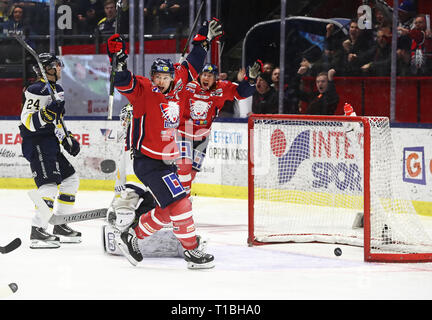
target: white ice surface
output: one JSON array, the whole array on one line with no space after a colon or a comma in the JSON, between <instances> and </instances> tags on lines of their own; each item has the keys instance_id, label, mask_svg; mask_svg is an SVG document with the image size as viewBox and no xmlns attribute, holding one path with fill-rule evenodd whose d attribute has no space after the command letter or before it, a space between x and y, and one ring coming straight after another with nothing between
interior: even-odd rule
<instances>
[{"instance_id":1,"label":"white ice surface","mask_svg":"<svg viewBox=\"0 0 432 320\"><path fill-rule=\"evenodd\" d=\"M322 244L283 244L254 247L247 247L247 202L243 200L195 197L193 201L194 215L198 233L209 239L208 252L215 255L216 268L208 270L187 270L185 261L180 258L156 258L146 259L135 268L123 257L105 255L102 250L101 229L104 220L97 220L73 223L71 227L83 232L83 242L79 244L63 244L60 249L39 250L29 249L30 223L34 208L27 195L27 190L0 190L1 207L0 220L0 245L4 245L19 236L22 240L22 246L9 254L0 255L0 286L13 282L18 283L19 291L6 299L86 299L205 300L258 299L262 300L329 299L397 299L432 299L432 263L369 263L363 261L363 249L358 247L340 246L343 252L342 256L336 257L333 252L336 245ZM79 191L76 201L76 211L105 207L111 202L112 192ZM426 223L431 226L431 221L427 219Z\"/></svg>"}]
</instances>

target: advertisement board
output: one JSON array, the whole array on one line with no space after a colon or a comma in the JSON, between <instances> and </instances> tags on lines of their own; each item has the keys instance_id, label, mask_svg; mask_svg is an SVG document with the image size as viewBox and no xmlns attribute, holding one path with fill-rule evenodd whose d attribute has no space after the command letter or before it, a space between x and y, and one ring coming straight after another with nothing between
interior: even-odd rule
<instances>
[{"instance_id":1,"label":"advertisement board","mask_svg":"<svg viewBox=\"0 0 432 320\"><path fill-rule=\"evenodd\" d=\"M246 198L248 181L248 141L247 122L224 122L220 121L213 124L202 169L196 176L193 187L195 194ZM81 143L81 152L76 158L66 154L76 169L81 179L97 182L100 189L111 190L102 183L109 180L109 187L115 179L117 164L123 143L118 138L122 130L119 121L83 120L66 120L69 129ZM391 128L395 151L395 157L400 166L402 181L418 212L427 214L432 213L432 130L427 128L397 128ZM22 157L21 146L22 139L18 130L19 120L0 120L0 178L5 182L9 178L26 178L31 180L32 175L28 162ZM323 157L324 148L320 150L320 137L318 132L309 141L316 144L311 155L317 162L311 175L311 180L316 184L329 180L323 178L322 174L336 168L326 170L325 163L319 159ZM269 164L268 158L272 152L271 146L264 145L257 152L261 152L260 163L256 163L257 170L282 170L281 166L289 165L287 161L278 161L275 166ZM336 192L344 188L362 192L361 184L347 185L342 180L334 178L326 187ZM333 148L329 151L336 162L339 157L354 154L355 149L348 149L348 155L345 148ZM351 167L336 167L345 173L337 176L357 176L363 168ZM278 159L289 158L289 147L302 141L287 141L287 151ZM284 176L280 182L288 185L288 179L296 179L296 174L291 177ZM361 181L360 175L358 179L350 179L351 183ZM302 181L297 181L298 185L302 186ZM303 134L299 132L297 138Z\"/></svg>"}]
</instances>

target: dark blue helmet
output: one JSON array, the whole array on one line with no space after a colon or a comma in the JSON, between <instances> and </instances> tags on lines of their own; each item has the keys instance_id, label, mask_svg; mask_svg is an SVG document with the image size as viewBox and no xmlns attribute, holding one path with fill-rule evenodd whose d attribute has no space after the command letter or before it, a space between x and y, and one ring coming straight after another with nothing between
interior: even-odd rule
<instances>
[{"instance_id":1,"label":"dark blue helmet","mask_svg":"<svg viewBox=\"0 0 432 320\"><path fill-rule=\"evenodd\" d=\"M219 73L218 68L217 66L209 63L205 64L201 71L201 73L206 72L212 73L215 77L217 77Z\"/></svg>"},{"instance_id":2,"label":"dark blue helmet","mask_svg":"<svg viewBox=\"0 0 432 320\"><path fill-rule=\"evenodd\" d=\"M57 64L63 67L63 64L61 60L55 55L51 53L42 53L38 55L39 60L44 67L54 68Z\"/></svg>"},{"instance_id":3,"label":"dark blue helmet","mask_svg":"<svg viewBox=\"0 0 432 320\"><path fill-rule=\"evenodd\" d=\"M175 72L174 66L170 59L157 58L153 63L151 67L151 76L153 76L153 74L157 72L160 73L170 73L173 78L174 76L174 70Z\"/></svg>"},{"instance_id":4,"label":"dark blue helmet","mask_svg":"<svg viewBox=\"0 0 432 320\"><path fill-rule=\"evenodd\" d=\"M42 66L45 70L54 68L58 65L62 67L64 66L62 61L54 54L50 53L40 53L38 56L40 62ZM42 76L38 65L34 65L36 66L33 66L33 69L38 76Z\"/></svg>"}]
</instances>

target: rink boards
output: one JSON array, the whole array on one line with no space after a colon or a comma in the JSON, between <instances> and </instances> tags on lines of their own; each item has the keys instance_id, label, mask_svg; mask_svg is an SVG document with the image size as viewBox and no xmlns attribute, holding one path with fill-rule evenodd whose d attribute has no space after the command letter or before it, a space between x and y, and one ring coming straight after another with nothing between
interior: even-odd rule
<instances>
[{"instance_id":1,"label":"rink boards","mask_svg":"<svg viewBox=\"0 0 432 320\"><path fill-rule=\"evenodd\" d=\"M221 119L213 124L212 130L205 160L201 171L197 176L192 189L192 194L230 198L247 198L247 180L248 138L246 119ZM66 121L68 128L81 143L81 153L76 157L68 157L76 169L81 179L80 190L113 190L116 173L116 167L105 163L115 163L119 159L122 142L119 138L121 131L119 121L89 120L84 118L78 120L73 118ZM432 215L432 145L429 128L392 127L392 132L396 156L400 162L400 169L403 177L400 183L405 184L415 207L418 213L425 215ZM0 188L34 188L31 171L27 161L22 157L21 148L21 139L18 128L19 120L0 120Z\"/></svg>"}]
</instances>

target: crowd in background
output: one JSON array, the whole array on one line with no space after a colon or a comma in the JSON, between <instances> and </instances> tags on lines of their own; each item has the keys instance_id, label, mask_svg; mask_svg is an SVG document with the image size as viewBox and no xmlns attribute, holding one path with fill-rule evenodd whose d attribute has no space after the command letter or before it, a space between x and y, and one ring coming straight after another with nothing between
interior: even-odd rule
<instances>
[{"instance_id":1,"label":"crowd in background","mask_svg":"<svg viewBox=\"0 0 432 320\"><path fill-rule=\"evenodd\" d=\"M333 80L333 76L391 76L392 16L384 8L376 6L372 8L372 28L362 28L359 23L362 14L354 14L347 27L347 35L341 39L340 29L333 24L328 23L321 57L303 55L296 74L284 79L283 113L333 114L339 101ZM432 35L428 16L417 11L413 0L403 0L398 9L397 76L432 76ZM43 2L0 0L0 39L11 33L38 35L49 33L49 2ZM116 15L116 0L57 0L56 5L66 4L72 8L72 29L63 32L73 34L96 34L108 36L114 34L114 23ZM145 34L187 34L189 19L189 0L146 0L144 10ZM268 61L265 66L266 70L258 79L252 103L252 113L279 113L279 68L275 67L276 61ZM122 0L122 11L120 23L120 33L127 34L129 29L129 0ZM315 89L311 91L303 90L302 79L306 76L313 77L315 81ZM221 73L221 78L240 82L244 69L234 74ZM228 104L224 110L229 116L233 114L234 103ZM21 56L12 49L7 52L14 57ZM0 53L0 64L4 62Z\"/></svg>"},{"instance_id":2,"label":"crowd in background","mask_svg":"<svg viewBox=\"0 0 432 320\"><path fill-rule=\"evenodd\" d=\"M335 36L339 31L333 23L326 26L326 34L322 54L319 58L306 55L302 58L296 74L285 78L285 84L283 97L283 113L288 114L303 113L317 115L333 115L339 103L339 99L333 79L335 75L342 77L364 76L369 77L389 77L391 73L392 21L391 16L381 8L373 7L373 27L369 29L359 27L360 14L352 18L347 27L349 33L345 38L341 39L340 35ZM416 12L414 2L410 0L404 0L398 8L397 47L397 76L432 76L432 34L427 15ZM257 91L253 98L252 105L252 113L279 113L278 106L279 87L278 80L279 68L273 68L273 62L268 62L268 73L262 75L257 83ZM315 81L315 89L307 91L301 83L304 76L312 77Z\"/></svg>"},{"instance_id":3,"label":"crowd in background","mask_svg":"<svg viewBox=\"0 0 432 320\"><path fill-rule=\"evenodd\" d=\"M49 1L42 2L31 1L0 0L0 33L7 34L10 32L20 32L28 34L43 35L49 34ZM72 9L72 28L64 31L69 34L93 34L98 32L104 35L111 35L114 27L113 22L116 16L116 0L55 0L56 6L67 5ZM180 32L181 34L188 28L189 4L189 0L144 0L144 12L145 30L146 34L168 34ZM129 0L122 0L122 11L120 25L121 31L128 34L129 26ZM138 21L138 8L135 8L135 16Z\"/></svg>"},{"instance_id":4,"label":"crowd in background","mask_svg":"<svg viewBox=\"0 0 432 320\"><path fill-rule=\"evenodd\" d=\"M309 74L313 75L334 68L339 76L390 76L391 68L392 22L379 8L373 8L374 23L371 29L359 27L360 15L351 20L348 27L348 37L341 41L333 35L337 32L333 23L326 26L325 48L321 57L317 60L312 62L305 57L302 63L310 69ZM406 0L399 7L398 11L399 17L399 24L397 28L397 52L398 76L413 76L432 75L432 35L431 30L427 28L427 15L416 12L412 1Z\"/></svg>"}]
</instances>

